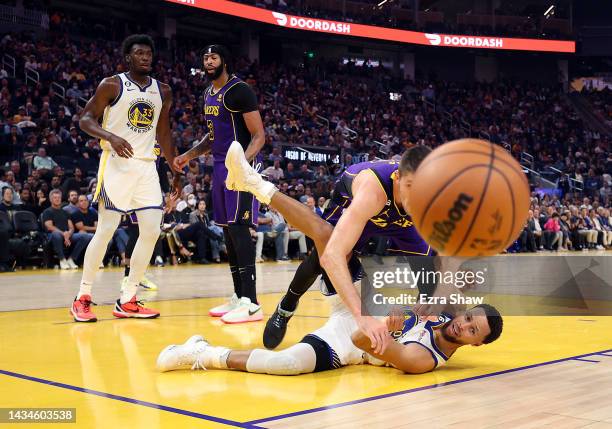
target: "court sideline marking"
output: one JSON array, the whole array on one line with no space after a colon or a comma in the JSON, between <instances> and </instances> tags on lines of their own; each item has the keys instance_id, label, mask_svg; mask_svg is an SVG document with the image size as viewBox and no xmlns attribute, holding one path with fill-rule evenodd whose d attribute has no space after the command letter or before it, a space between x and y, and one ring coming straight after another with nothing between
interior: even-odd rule
<instances>
[{"instance_id":1,"label":"court sideline marking","mask_svg":"<svg viewBox=\"0 0 612 429\"><path fill-rule=\"evenodd\" d=\"M72 385L17 373L0 369L0 374L25 380L61 388L94 395L109 399L120 401L178 414L236 427L252 429L264 429L251 423L245 422L240 422L190 411L127 397L76 386Z\"/></svg>"},{"instance_id":2,"label":"court sideline marking","mask_svg":"<svg viewBox=\"0 0 612 429\"><path fill-rule=\"evenodd\" d=\"M555 360L496 372L437 384L424 386L407 390L369 397L337 404L320 407L243 422L240 422L163 405L81 387L0 369L0 374L29 381L89 394L151 408L231 426L252 429L265 429L257 424L271 421L328 410L391 397L398 396L441 387L505 374L577 359L595 355L610 356L605 353L612 353L612 349L599 351Z\"/></svg>"},{"instance_id":3,"label":"court sideline marking","mask_svg":"<svg viewBox=\"0 0 612 429\"><path fill-rule=\"evenodd\" d=\"M606 353L612 352L612 349L602 350L602 351L585 354L524 366L466 378L430 385L389 393L331 405L325 406L259 419L252 420L245 423L258 424L308 414L344 407L386 398L408 394L442 387L496 376L554 364L578 359L586 357L599 355L608 356Z\"/></svg>"}]
</instances>

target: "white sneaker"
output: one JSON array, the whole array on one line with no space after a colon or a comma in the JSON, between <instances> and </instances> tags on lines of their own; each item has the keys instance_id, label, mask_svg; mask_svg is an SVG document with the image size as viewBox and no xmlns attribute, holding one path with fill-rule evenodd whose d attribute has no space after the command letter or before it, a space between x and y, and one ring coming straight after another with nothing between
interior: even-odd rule
<instances>
[{"instance_id":1,"label":"white sneaker","mask_svg":"<svg viewBox=\"0 0 612 429\"><path fill-rule=\"evenodd\" d=\"M59 261L60 267L60 269L64 270L68 270L72 268L70 266L66 259L62 259Z\"/></svg>"},{"instance_id":2,"label":"white sneaker","mask_svg":"<svg viewBox=\"0 0 612 429\"><path fill-rule=\"evenodd\" d=\"M78 267L75 262L74 262L72 258L68 258L67 261L67 263L70 269L78 269Z\"/></svg>"},{"instance_id":3,"label":"white sneaker","mask_svg":"<svg viewBox=\"0 0 612 429\"><path fill-rule=\"evenodd\" d=\"M221 317L221 321L227 324L234 324L258 321L263 320L263 311L260 305L252 303L248 297L242 297L237 307L223 316Z\"/></svg>"},{"instance_id":4,"label":"white sneaker","mask_svg":"<svg viewBox=\"0 0 612 429\"><path fill-rule=\"evenodd\" d=\"M213 317L220 317L233 310L239 305L240 301L236 294L234 293L229 301L229 302L213 308L209 310L209 315Z\"/></svg>"},{"instance_id":5,"label":"white sneaker","mask_svg":"<svg viewBox=\"0 0 612 429\"><path fill-rule=\"evenodd\" d=\"M205 350L208 344L201 335L194 335L181 345L171 345L164 348L158 356L156 365L158 370L162 372L173 370L190 368L195 369L197 362L198 355Z\"/></svg>"},{"instance_id":6,"label":"white sneaker","mask_svg":"<svg viewBox=\"0 0 612 429\"><path fill-rule=\"evenodd\" d=\"M244 151L240 143L233 141L226 154L225 165L228 170L226 182L226 187L231 190L244 191L252 194L262 203L269 204L273 195L278 190L271 182L265 181L262 177L248 162L245 157Z\"/></svg>"}]
</instances>

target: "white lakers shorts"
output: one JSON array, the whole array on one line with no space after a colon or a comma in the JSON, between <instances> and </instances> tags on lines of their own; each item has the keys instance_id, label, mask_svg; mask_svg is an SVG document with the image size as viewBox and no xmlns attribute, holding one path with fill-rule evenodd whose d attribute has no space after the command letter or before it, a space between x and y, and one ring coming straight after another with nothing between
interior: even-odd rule
<instances>
[{"instance_id":1,"label":"white lakers shorts","mask_svg":"<svg viewBox=\"0 0 612 429\"><path fill-rule=\"evenodd\" d=\"M109 151L103 151L98 172L98 181L94 201L103 201L105 208L126 213L128 212L146 209L163 209L163 197L155 161L131 158L127 159L119 157L116 153Z\"/></svg>"}]
</instances>

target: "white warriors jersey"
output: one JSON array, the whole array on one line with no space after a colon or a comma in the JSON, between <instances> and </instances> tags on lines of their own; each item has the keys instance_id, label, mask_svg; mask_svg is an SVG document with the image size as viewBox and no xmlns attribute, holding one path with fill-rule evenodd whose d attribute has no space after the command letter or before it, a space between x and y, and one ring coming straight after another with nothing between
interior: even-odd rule
<instances>
[{"instance_id":1,"label":"white warriors jersey","mask_svg":"<svg viewBox=\"0 0 612 429\"><path fill-rule=\"evenodd\" d=\"M410 311L406 313L403 329L390 333L396 342L406 345L412 343L417 343L426 348L431 354L436 363L436 367L444 365L449 358L439 349L435 342L435 338L434 329L442 326L453 319L448 315L443 313L438 316L424 317L419 317Z\"/></svg>"},{"instance_id":2,"label":"white warriors jersey","mask_svg":"<svg viewBox=\"0 0 612 429\"><path fill-rule=\"evenodd\" d=\"M155 144L157 124L162 106L163 99L159 82L151 77L148 85L141 86L132 80L124 73L117 75L121 81L119 96L105 109L102 124L102 128L126 140L133 147L134 158L144 160L156 160ZM112 147L108 141L102 139L100 143L103 150L112 152Z\"/></svg>"}]
</instances>

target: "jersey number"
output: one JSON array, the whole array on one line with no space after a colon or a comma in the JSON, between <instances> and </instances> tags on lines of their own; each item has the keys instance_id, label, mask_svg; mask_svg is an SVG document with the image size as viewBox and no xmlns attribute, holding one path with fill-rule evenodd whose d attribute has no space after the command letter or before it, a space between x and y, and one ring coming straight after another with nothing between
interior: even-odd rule
<instances>
[{"instance_id":1,"label":"jersey number","mask_svg":"<svg viewBox=\"0 0 612 429\"><path fill-rule=\"evenodd\" d=\"M214 141L214 128L212 120L207 120L208 133L209 135L208 137L210 142Z\"/></svg>"}]
</instances>

